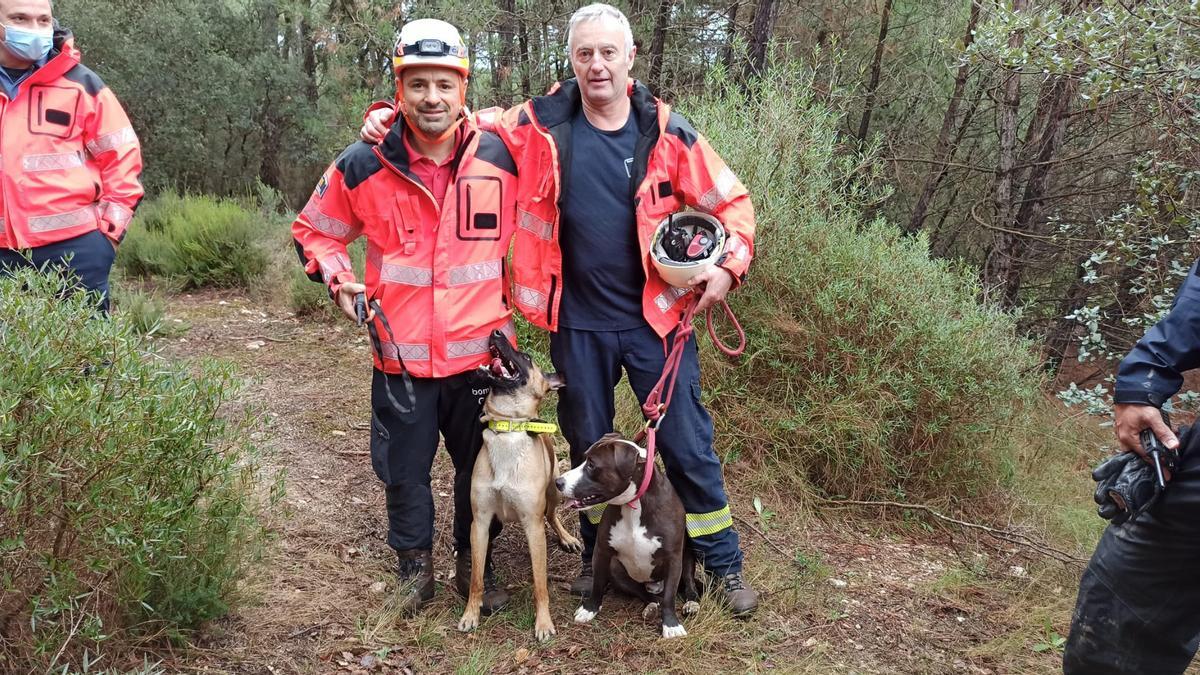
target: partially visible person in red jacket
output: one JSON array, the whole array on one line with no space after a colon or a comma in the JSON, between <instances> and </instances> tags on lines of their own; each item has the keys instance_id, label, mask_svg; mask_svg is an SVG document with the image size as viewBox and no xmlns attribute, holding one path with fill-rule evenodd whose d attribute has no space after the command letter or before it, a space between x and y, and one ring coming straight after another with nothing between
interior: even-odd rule
<instances>
[{"instance_id":1,"label":"partially visible person in red jacket","mask_svg":"<svg viewBox=\"0 0 1200 675\"><path fill-rule=\"evenodd\" d=\"M82 65L80 52L74 47L72 34L54 21L50 0L0 0L0 274L22 267L73 272L82 288L97 295L101 309L108 311L108 280L116 249L144 192L139 180L142 164L139 142L129 120L114 94L94 72Z\"/></svg>"}]
</instances>

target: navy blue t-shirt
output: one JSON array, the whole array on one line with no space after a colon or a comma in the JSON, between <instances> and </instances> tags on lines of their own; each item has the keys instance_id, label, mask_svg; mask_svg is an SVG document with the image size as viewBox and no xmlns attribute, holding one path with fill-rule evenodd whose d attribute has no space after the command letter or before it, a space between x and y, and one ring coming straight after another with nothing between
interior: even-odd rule
<instances>
[{"instance_id":1,"label":"navy blue t-shirt","mask_svg":"<svg viewBox=\"0 0 1200 675\"><path fill-rule=\"evenodd\" d=\"M642 296L645 280L637 237L634 207L630 195L630 176L638 133L636 114L632 111L624 127L614 131L600 130L591 125L581 110L573 118L568 174L562 197L560 241L563 257L563 292L560 307L560 325L566 328L588 330L627 330L643 325Z\"/></svg>"}]
</instances>

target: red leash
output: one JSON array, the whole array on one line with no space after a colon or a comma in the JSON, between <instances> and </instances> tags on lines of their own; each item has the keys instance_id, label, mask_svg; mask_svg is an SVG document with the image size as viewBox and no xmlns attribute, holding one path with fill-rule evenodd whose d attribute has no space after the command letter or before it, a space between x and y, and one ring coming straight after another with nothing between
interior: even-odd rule
<instances>
[{"instance_id":1,"label":"red leash","mask_svg":"<svg viewBox=\"0 0 1200 675\"><path fill-rule=\"evenodd\" d=\"M656 433L665 416L669 403L672 399L678 374L678 368L688 340L694 332L693 324L700 296L693 294L676 328L671 349L667 356L662 375L641 407L648 424L634 437L637 443L646 442L646 461L644 473L638 490L628 505L632 508L637 508L639 499L646 493L653 474L655 459ZM711 305L706 311L705 316L710 338L715 346L728 357L736 358L743 354L746 346L746 334L725 299L720 302L726 316L734 326L739 338L738 347L730 348L717 337L713 321ZM667 403L662 402L665 387Z\"/></svg>"}]
</instances>

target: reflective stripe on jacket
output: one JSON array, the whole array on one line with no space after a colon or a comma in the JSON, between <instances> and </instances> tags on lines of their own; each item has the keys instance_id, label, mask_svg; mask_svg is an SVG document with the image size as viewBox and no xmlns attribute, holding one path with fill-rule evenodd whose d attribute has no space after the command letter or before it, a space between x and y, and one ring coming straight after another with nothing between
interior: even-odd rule
<instances>
[{"instance_id":1,"label":"reflective stripe on jacket","mask_svg":"<svg viewBox=\"0 0 1200 675\"><path fill-rule=\"evenodd\" d=\"M635 205L637 230L646 282L642 304L646 320L660 336L666 336L677 324L684 307L681 300L692 292L670 286L660 278L649 257L650 239L661 219L687 207L706 211L721 220L728 233L727 251L720 263L741 283L753 256L755 223L751 201L744 186L707 142L681 115L671 112L668 105L652 96L644 84L632 82L629 93L640 124L630 183L630 198ZM557 331L562 284L562 257L559 240L561 190L565 167L569 167L570 123L582 103L576 79L561 82L549 93L504 112L494 124L521 170L517 183L517 223L513 259L513 299L520 310L534 325Z\"/></svg>"},{"instance_id":2,"label":"reflective stripe on jacket","mask_svg":"<svg viewBox=\"0 0 1200 675\"><path fill-rule=\"evenodd\" d=\"M58 29L48 62L20 83L16 97L11 101L0 91L0 205L2 212L0 247L19 249L38 247L76 237L98 229L114 241L120 241L144 192L138 178L142 168L140 145L129 120L114 94L95 73L80 64L80 55L68 30Z\"/></svg>"},{"instance_id":3,"label":"reflective stripe on jacket","mask_svg":"<svg viewBox=\"0 0 1200 675\"><path fill-rule=\"evenodd\" d=\"M397 123L378 147L359 142L349 147L328 169L292 227L297 249L309 277L327 284L334 293L341 284L355 280L346 246L361 235L367 237L366 276L367 295L379 302L394 332L395 346L389 344L382 325L378 326L385 354L375 356L375 366L393 374L400 372L397 354L413 377L445 377L475 368L488 360L488 337L497 328L516 340L507 293L508 279L506 258L514 229L516 167L498 136L466 123L452 166L455 175L440 206L409 169L409 157L401 135L404 123Z\"/></svg>"}]
</instances>

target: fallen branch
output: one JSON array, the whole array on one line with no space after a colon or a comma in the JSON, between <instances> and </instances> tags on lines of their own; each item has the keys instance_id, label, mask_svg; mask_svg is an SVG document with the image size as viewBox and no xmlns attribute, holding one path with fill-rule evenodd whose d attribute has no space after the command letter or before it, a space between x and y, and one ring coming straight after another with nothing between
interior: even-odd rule
<instances>
[{"instance_id":1,"label":"fallen branch","mask_svg":"<svg viewBox=\"0 0 1200 675\"><path fill-rule=\"evenodd\" d=\"M1066 564L1086 565L1087 560L1083 559L1022 534L950 517L943 514L926 505L884 501L839 500L818 498L820 502L837 508L852 507L879 507L922 511L942 521L967 529L983 532L993 537L1027 549L1044 556Z\"/></svg>"},{"instance_id":2,"label":"fallen branch","mask_svg":"<svg viewBox=\"0 0 1200 675\"><path fill-rule=\"evenodd\" d=\"M794 554L789 552L770 538L762 531L751 523L743 518L734 514L733 518L737 521L757 534L761 538L773 547L773 548L793 562L795 562L795 558Z\"/></svg>"},{"instance_id":3,"label":"fallen branch","mask_svg":"<svg viewBox=\"0 0 1200 675\"><path fill-rule=\"evenodd\" d=\"M289 343L295 341L294 337L298 334L296 332L282 338L278 338L264 335L258 335L240 336L236 335L226 336L229 340L261 340L280 343Z\"/></svg>"},{"instance_id":4,"label":"fallen branch","mask_svg":"<svg viewBox=\"0 0 1200 675\"><path fill-rule=\"evenodd\" d=\"M329 620L324 622L318 623L311 626L294 631L287 636L287 640L292 640L300 637L309 635L330 624Z\"/></svg>"}]
</instances>

